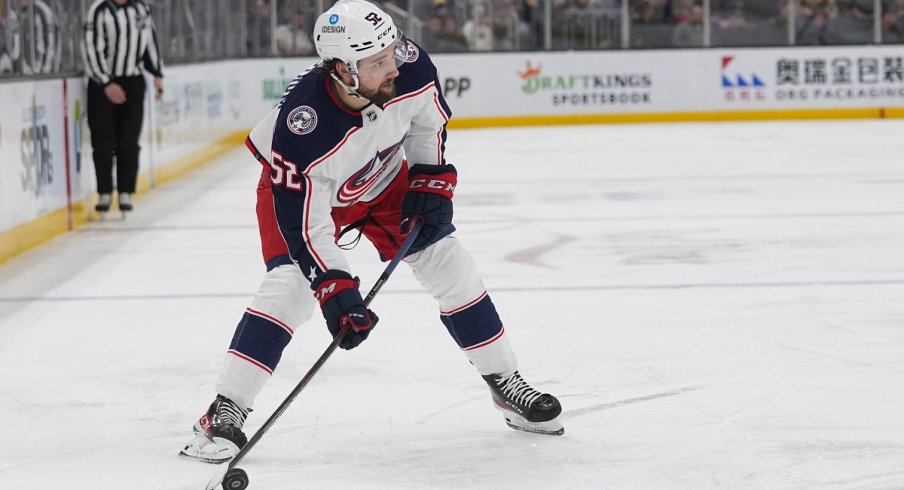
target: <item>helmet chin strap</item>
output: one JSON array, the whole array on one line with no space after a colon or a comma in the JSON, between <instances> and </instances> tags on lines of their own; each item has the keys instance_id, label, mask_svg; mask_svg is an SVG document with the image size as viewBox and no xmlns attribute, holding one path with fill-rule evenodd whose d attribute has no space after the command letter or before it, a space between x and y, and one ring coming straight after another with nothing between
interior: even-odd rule
<instances>
[{"instance_id":1,"label":"helmet chin strap","mask_svg":"<svg viewBox=\"0 0 904 490\"><path fill-rule=\"evenodd\" d=\"M357 75L356 71L346 64L349 70L349 73L352 78L355 84L351 87L345 84L334 70L330 73L331 77L341 86L346 90L348 94L354 97L363 99L366 98L357 92L357 91L360 86L359 79Z\"/></svg>"}]
</instances>

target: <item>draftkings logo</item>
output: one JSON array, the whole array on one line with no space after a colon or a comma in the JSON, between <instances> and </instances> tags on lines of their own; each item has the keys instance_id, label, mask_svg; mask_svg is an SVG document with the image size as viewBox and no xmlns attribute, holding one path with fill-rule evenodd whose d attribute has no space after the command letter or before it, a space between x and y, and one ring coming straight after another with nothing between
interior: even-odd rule
<instances>
[{"instance_id":1,"label":"draftkings logo","mask_svg":"<svg viewBox=\"0 0 904 490\"><path fill-rule=\"evenodd\" d=\"M525 95L533 95L543 93L550 93L552 106L621 105L630 105L647 104L651 103L652 75L647 73L581 73L543 74L543 64L534 64L527 60L525 69L517 72L522 84L521 89Z\"/></svg>"},{"instance_id":2,"label":"draftkings logo","mask_svg":"<svg viewBox=\"0 0 904 490\"><path fill-rule=\"evenodd\" d=\"M739 69L737 64L732 66L735 56L723 56L721 62L721 83L725 100L729 102L742 101L766 101L766 96L765 91L766 85L758 74L752 71L746 71L743 69Z\"/></svg>"}]
</instances>

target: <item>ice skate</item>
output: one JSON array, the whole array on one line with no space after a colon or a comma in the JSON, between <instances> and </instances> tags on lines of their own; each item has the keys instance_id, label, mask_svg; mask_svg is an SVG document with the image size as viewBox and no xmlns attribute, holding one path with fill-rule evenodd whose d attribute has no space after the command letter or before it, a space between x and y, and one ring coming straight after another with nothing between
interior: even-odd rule
<instances>
[{"instance_id":1,"label":"ice skate","mask_svg":"<svg viewBox=\"0 0 904 490\"><path fill-rule=\"evenodd\" d=\"M564 428L562 424L557 418L561 412L561 406L559 402L553 395L542 393L534 389L524 381L520 374L516 371L512 376L504 377L493 375L483 376L491 390L494 403L497 409L503 412L507 425L513 429L522 431L552 435L560 435L564 433Z\"/></svg>"},{"instance_id":2,"label":"ice skate","mask_svg":"<svg viewBox=\"0 0 904 490\"><path fill-rule=\"evenodd\" d=\"M128 212L133 210L133 207L131 199L131 193L119 193L119 209L124 213Z\"/></svg>"},{"instance_id":3,"label":"ice skate","mask_svg":"<svg viewBox=\"0 0 904 490\"><path fill-rule=\"evenodd\" d=\"M250 410L242 409L228 398L219 395L210 406L205 414L193 426L194 436L179 454L182 458L216 464L223 463L234 457L247 442L247 437L241 430Z\"/></svg>"},{"instance_id":4,"label":"ice skate","mask_svg":"<svg viewBox=\"0 0 904 490\"><path fill-rule=\"evenodd\" d=\"M109 211L111 206L112 200L112 195L108 193L103 193L99 195L99 200L95 207L95 211L101 213L105 213Z\"/></svg>"}]
</instances>

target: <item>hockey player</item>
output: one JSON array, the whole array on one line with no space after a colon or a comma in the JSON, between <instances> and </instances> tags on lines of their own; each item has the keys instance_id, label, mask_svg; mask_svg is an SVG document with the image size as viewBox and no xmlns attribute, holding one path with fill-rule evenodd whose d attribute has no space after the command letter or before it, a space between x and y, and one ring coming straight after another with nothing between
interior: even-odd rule
<instances>
[{"instance_id":1,"label":"hockey player","mask_svg":"<svg viewBox=\"0 0 904 490\"><path fill-rule=\"evenodd\" d=\"M315 47L322 61L292 81L280 104L253 129L245 143L264 167L257 188L257 215L267 273L257 293L238 324L218 380L216 398L194 427L195 435L180 455L214 464L231 459L248 440L242 429L254 400L278 364L283 350L297 328L311 317L318 303L332 336L337 335L343 321L354 327L339 347L350 350L365 341L379 320L364 304L355 278L337 242L345 231L361 233L374 244L383 260L390 260L404 240L409 224L418 219L424 224L405 260L422 286L437 299L442 323L489 386L494 404L514 429L547 434L562 434L559 400L532 388L519 374L516 359L499 317L469 254L452 235L453 195L457 181L456 167L445 163L446 124L451 114L441 92L435 65L420 47L404 37L386 13L364 0L342 0L317 18L314 30Z\"/></svg>"}]
</instances>

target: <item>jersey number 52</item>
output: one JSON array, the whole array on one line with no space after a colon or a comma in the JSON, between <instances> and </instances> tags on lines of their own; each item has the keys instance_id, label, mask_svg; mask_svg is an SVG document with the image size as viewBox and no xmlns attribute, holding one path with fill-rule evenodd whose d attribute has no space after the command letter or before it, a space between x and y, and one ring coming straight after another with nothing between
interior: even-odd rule
<instances>
[{"instance_id":1,"label":"jersey number 52","mask_svg":"<svg viewBox=\"0 0 904 490\"><path fill-rule=\"evenodd\" d=\"M302 190L302 182L301 177L298 172L298 167L296 163L283 159L282 155L274 151L272 154L272 160L270 164L271 168L271 179L274 186L280 186L285 185L288 189L297 190Z\"/></svg>"}]
</instances>

